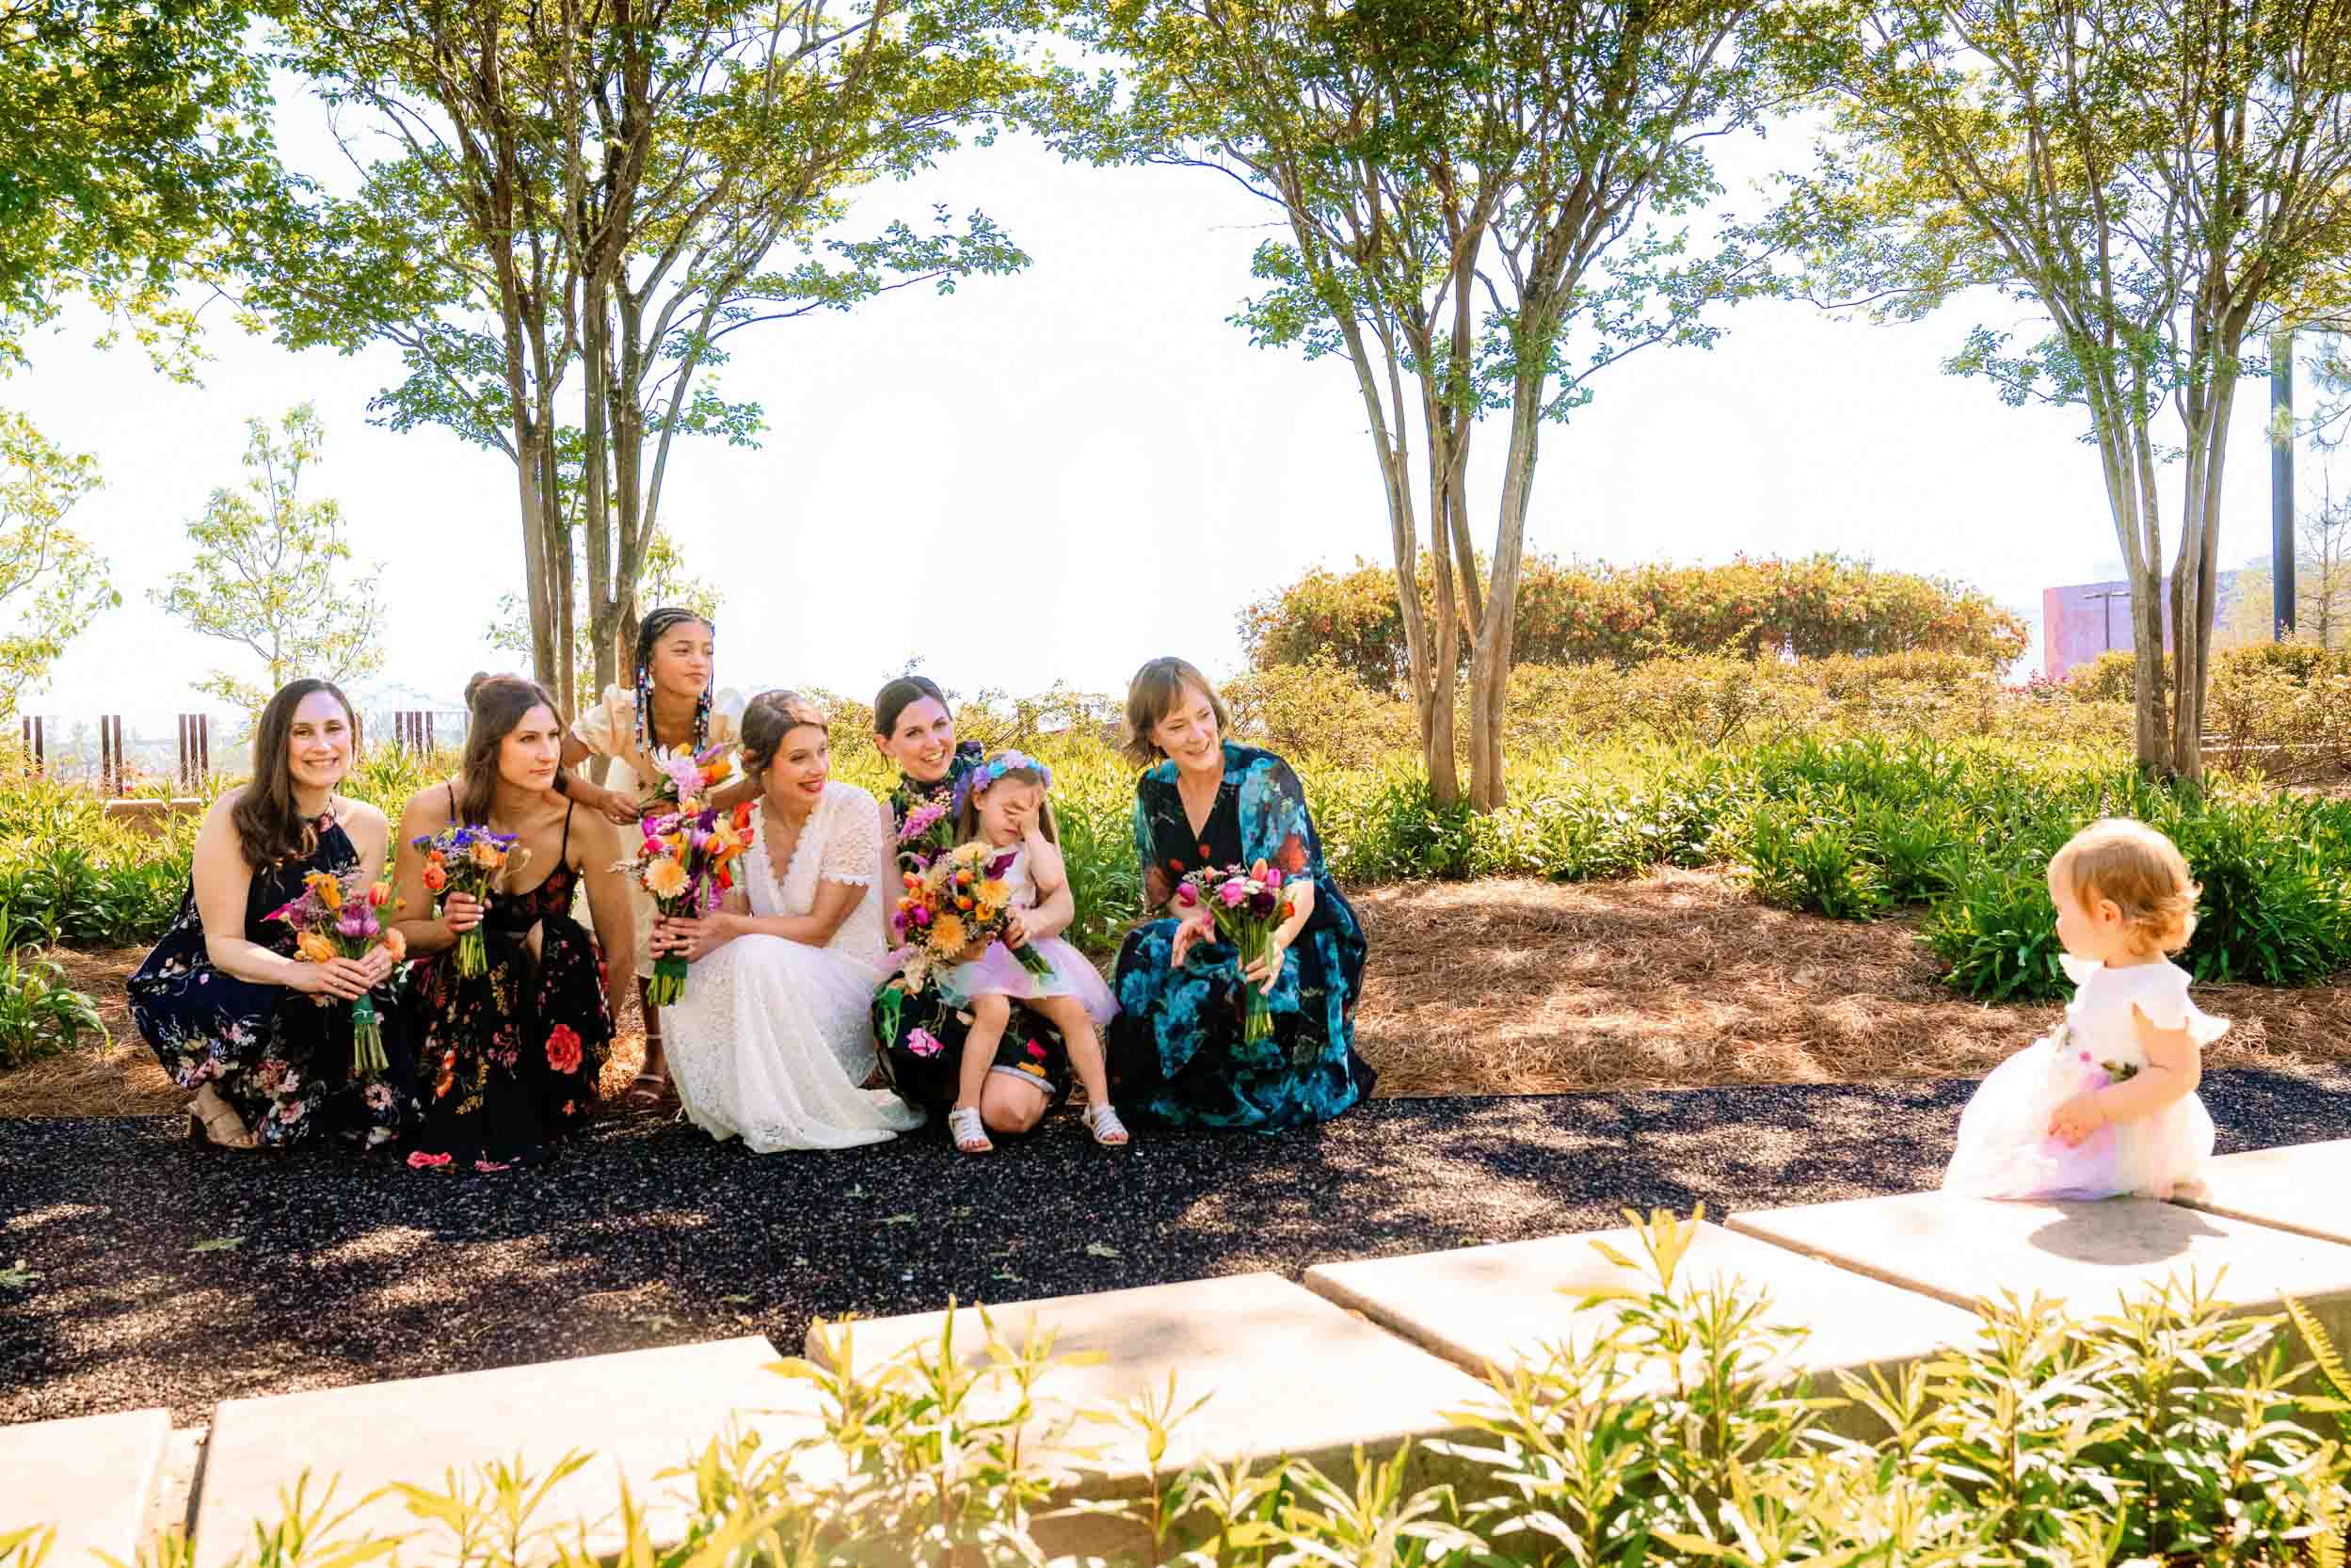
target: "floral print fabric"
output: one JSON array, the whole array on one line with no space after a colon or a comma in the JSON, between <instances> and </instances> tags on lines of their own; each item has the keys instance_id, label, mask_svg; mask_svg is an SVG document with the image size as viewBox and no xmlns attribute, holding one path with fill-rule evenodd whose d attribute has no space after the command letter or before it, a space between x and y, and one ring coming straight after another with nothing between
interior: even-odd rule
<instances>
[{"instance_id":1,"label":"floral print fabric","mask_svg":"<svg viewBox=\"0 0 2351 1568\"><path fill-rule=\"evenodd\" d=\"M291 1147L335 1129L376 1145L397 1136L410 1109L411 1064L390 984L374 993L390 1068L373 1081L351 1080L351 1008L280 986L244 981L216 968L210 960L192 884L171 926L127 984L131 1016L166 1070L184 1090L212 1085L264 1146ZM243 936L249 941L291 958L296 933L267 915L300 895L307 873L345 872L362 859L342 825L329 823L310 857L255 874L248 894Z\"/></svg>"},{"instance_id":2,"label":"floral print fabric","mask_svg":"<svg viewBox=\"0 0 2351 1568\"><path fill-rule=\"evenodd\" d=\"M1274 1027L1271 1038L1249 1044L1240 1039L1244 999L1235 950L1223 941L1195 941L1181 969L1169 965L1177 921L1163 918L1136 928L1123 944L1112 984L1121 1009L1105 1045L1121 1112L1168 1125L1272 1129L1318 1123L1343 1113L1369 1093L1377 1075L1352 1049L1352 1022L1367 945L1356 917L1327 870L1300 782L1286 761L1267 751L1225 742L1223 778L1207 822L1195 836L1178 794L1174 763L1162 760L1140 778L1133 824L1149 905L1163 908L1182 876L1203 868L1264 861L1291 876L1309 875L1315 889L1315 911L1288 952L1268 1003Z\"/></svg>"},{"instance_id":3,"label":"floral print fabric","mask_svg":"<svg viewBox=\"0 0 2351 1568\"><path fill-rule=\"evenodd\" d=\"M614 1033L600 954L593 936L569 915L580 872L560 859L556 869L526 893L491 895L484 920L488 960L484 974L469 978L458 973L453 951L422 956L408 968L408 1003L417 1053L422 1116L408 1160L415 1167L494 1169L536 1160L592 1106ZM533 959L528 936L535 925L540 933L538 957Z\"/></svg>"}]
</instances>

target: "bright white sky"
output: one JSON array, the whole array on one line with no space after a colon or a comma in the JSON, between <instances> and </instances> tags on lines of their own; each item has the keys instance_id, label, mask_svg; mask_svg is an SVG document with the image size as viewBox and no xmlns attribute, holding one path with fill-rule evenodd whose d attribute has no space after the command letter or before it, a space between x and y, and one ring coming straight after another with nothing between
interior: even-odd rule
<instances>
[{"instance_id":1,"label":"bright white sky","mask_svg":"<svg viewBox=\"0 0 2351 1568\"><path fill-rule=\"evenodd\" d=\"M1313 564L1387 557L1387 524L1359 403L1344 365L1256 349L1226 319L1252 287L1247 260L1273 215L1219 175L1179 169L1089 170L1010 137L863 198L847 232L927 217L933 200L989 213L1035 260L1021 276L968 281L952 297L910 289L860 309L739 333L726 390L764 403L770 429L760 451L689 442L674 452L663 511L692 568L727 585L719 630L721 683L747 690L793 682L866 696L915 653L950 687L1118 689L1143 660L1173 651L1218 671L1239 666L1238 609ZM1972 582L2023 610L2048 585L2088 579L2119 554L2077 411L2006 408L1987 386L1938 371L1976 316L1960 310L1911 328L1837 323L1801 304L1739 307L1714 351L1648 349L1603 376L1595 403L1546 433L1528 532L1532 549L1588 559L1705 561L1831 550ZM151 735L200 701L186 683L233 649L181 631L147 597L194 553L184 531L214 486L242 484L243 421L314 400L328 443L306 492L340 500L361 559L382 561L392 605L387 681L453 700L472 670L514 665L483 640L497 598L519 587L520 551L510 464L436 431L394 436L365 422L368 397L398 375L392 352L291 354L221 323L201 388L171 385L134 349L93 350L88 319L31 344L32 366L0 387L54 440L99 457L107 482L71 520L107 552L125 602L76 643L26 710L69 720L116 711ZM2243 386L2229 473L2223 564L2267 552L2266 383ZM328 174L336 159L316 109L295 104L280 134L290 163ZM1725 148L1734 201L1799 136ZM1490 538L1505 430L1489 420L1471 495ZM2037 334L2035 324L1994 301L1995 319Z\"/></svg>"}]
</instances>

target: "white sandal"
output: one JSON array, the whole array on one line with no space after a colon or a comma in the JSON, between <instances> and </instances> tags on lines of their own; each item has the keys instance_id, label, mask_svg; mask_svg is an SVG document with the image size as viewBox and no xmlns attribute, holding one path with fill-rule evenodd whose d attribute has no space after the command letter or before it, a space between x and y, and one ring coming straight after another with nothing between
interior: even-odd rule
<instances>
[{"instance_id":1,"label":"white sandal","mask_svg":"<svg viewBox=\"0 0 2351 1568\"><path fill-rule=\"evenodd\" d=\"M1124 1147L1130 1142L1130 1136L1112 1105L1107 1102L1097 1105L1088 1105L1081 1112L1081 1120L1098 1145L1109 1147Z\"/></svg>"},{"instance_id":2,"label":"white sandal","mask_svg":"<svg viewBox=\"0 0 2351 1568\"><path fill-rule=\"evenodd\" d=\"M994 1146L987 1135L980 1110L974 1106L951 1109L947 1118L948 1129L960 1153L974 1155L993 1152Z\"/></svg>"}]
</instances>

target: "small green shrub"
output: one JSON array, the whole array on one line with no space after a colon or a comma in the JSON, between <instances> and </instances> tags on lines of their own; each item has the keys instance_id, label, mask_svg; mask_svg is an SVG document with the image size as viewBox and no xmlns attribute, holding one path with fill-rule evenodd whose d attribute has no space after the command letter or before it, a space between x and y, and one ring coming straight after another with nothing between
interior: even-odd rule
<instances>
[{"instance_id":1,"label":"small green shrub","mask_svg":"<svg viewBox=\"0 0 2351 1568\"><path fill-rule=\"evenodd\" d=\"M61 966L29 948L9 909L0 907L0 1069L12 1068L76 1048L86 1032L109 1037L93 1000L70 985Z\"/></svg>"}]
</instances>

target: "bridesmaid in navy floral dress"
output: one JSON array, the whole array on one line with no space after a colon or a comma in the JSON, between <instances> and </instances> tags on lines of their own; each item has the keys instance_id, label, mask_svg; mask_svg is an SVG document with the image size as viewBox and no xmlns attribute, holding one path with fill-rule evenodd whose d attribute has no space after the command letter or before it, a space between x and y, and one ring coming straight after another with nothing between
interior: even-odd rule
<instances>
[{"instance_id":1,"label":"bridesmaid in navy floral dress","mask_svg":"<svg viewBox=\"0 0 2351 1568\"><path fill-rule=\"evenodd\" d=\"M921 846L901 843L902 855L948 847L953 840L952 800L956 784L984 759L980 742L955 742L952 717L939 688L925 677L908 675L886 684L875 700L876 746L901 768L900 781L888 799L895 822L904 824L922 807L938 806L944 825ZM970 1021L944 1000L936 984L912 997L895 978L877 990L872 1015L884 1080L901 1098L940 1123L957 1096L956 1071ZM1006 1071L990 1073L981 1104L984 1124L993 1132L1011 1135L1029 1130L1067 1093L1072 1080L1064 1043L1043 1016L1016 1003L998 1048L996 1064Z\"/></svg>"},{"instance_id":2,"label":"bridesmaid in navy floral dress","mask_svg":"<svg viewBox=\"0 0 2351 1568\"><path fill-rule=\"evenodd\" d=\"M393 958L380 948L364 959L318 964L296 959L294 929L266 917L300 895L307 873L360 869L371 883L385 863L388 828L381 811L333 793L349 770L359 741L358 719L338 689L325 680L302 680L282 688L264 710L254 742L253 782L228 792L214 805L199 836L190 888L171 927L127 984L133 1020L176 1082L194 1093L187 1135L207 1147L292 1147L332 1128L377 1144L397 1135L409 1104L408 1057L388 980ZM391 1068L366 1082L351 1079L352 999L373 991Z\"/></svg>"},{"instance_id":3,"label":"bridesmaid in navy floral dress","mask_svg":"<svg viewBox=\"0 0 2351 1568\"><path fill-rule=\"evenodd\" d=\"M407 1002L417 1056L421 1111L408 1162L419 1168L494 1170L536 1160L594 1105L614 1032L612 999L630 984L634 945L628 888L612 867L621 854L616 827L600 813L577 808L553 789L564 738L559 712L543 687L518 677L477 678L467 695L472 719L461 778L420 792L404 811L397 884L405 909L428 913L434 906L415 841L462 821L516 836L523 857L506 875L523 887L493 888L485 904L458 894L443 899L440 917L400 922L413 955ZM457 936L478 927L486 936L487 964L479 976L461 975L453 954ZM594 937L572 917L573 897L584 882L596 932Z\"/></svg>"},{"instance_id":4,"label":"bridesmaid in navy floral dress","mask_svg":"<svg viewBox=\"0 0 2351 1568\"><path fill-rule=\"evenodd\" d=\"M1150 764L1138 783L1134 832L1150 907L1168 907L1180 878L1201 869L1265 862L1312 888L1306 906L1276 930L1271 962L1241 970L1235 952L1200 916L1156 920L1128 934L1112 982L1121 1010L1110 1027L1108 1048L1114 1090L1122 1108L1166 1125L1268 1130L1318 1123L1345 1112L1369 1093L1377 1075L1352 1049L1352 1026L1366 949L1362 929L1327 869L1297 776L1280 757L1222 738L1229 724L1220 700L1200 672L1180 660L1159 659L1143 667L1130 688L1128 716L1131 754ZM1273 1028L1270 1039L1243 1042L1244 984L1265 991Z\"/></svg>"}]
</instances>

